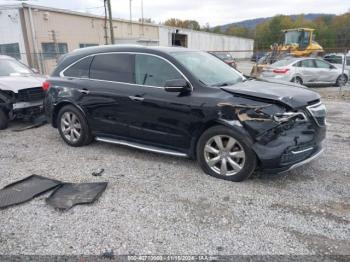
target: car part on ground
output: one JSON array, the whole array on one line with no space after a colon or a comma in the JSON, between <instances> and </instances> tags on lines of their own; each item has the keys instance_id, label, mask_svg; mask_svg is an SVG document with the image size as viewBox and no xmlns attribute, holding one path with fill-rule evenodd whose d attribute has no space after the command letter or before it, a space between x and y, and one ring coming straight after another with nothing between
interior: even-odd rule
<instances>
[{"instance_id":1,"label":"car part on ground","mask_svg":"<svg viewBox=\"0 0 350 262\"><path fill-rule=\"evenodd\" d=\"M88 204L92 203L98 199L102 194L105 190L107 186L107 182L102 182L98 183L64 183L59 187L46 199L46 203L53 207L57 209L64 210L68 210L76 205L83 204Z\"/></svg>"},{"instance_id":2,"label":"car part on ground","mask_svg":"<svg viewBox=\"0 0 350 262\"><path fill-rule=\"evenodd\" d=\"M90 183L67 183L37 175L32 175L28 177L10 184L0 190L0 209L23 203L29 201L34 198L51 190L57 188L46 200L48 204L58 209L67 210L74 206L74 205L91 203L97 200L105 190L107 186L108 182Z\"/></svg>"},{"instance_id":3,"label":"car part on ground","mask_svg":"<svg viewBox=\"0 0 350 262\"><path fill-rule=\"evenodd\" d=\"M92 172L92 176L102 176L102 174L103 174L105 170L103 168L101 169L100 170L96 172Z\"/></svg>"},{"instance_id":4,"label":"car part on ground","mask_svg":"<svg viewBox=\"0 0 350 262\"><path fill-rule=\"evenodd\" d=\"M46 124L47 124L47 120L45 116L43 115L39 115L39 116L33 119L32 123L26 126L19 128L10 130L13 132L20 132L31 129L40 127Z\"/></svg>"},{"instance_id":5,"label":"car part on ground","mask_svg":"<svg viewBox=\"0 0 350 262\"><path fill-rule=\"evenodd\" d=\"M186 156L198 160L204 171L210 175L234 181L240 181L249 176L255 169L279 172L286 170L319 154L326 131L325 120L326 115L318 94L294 83L289 82L246 79L243 75L208 53L180 48L120 46L104 46L78 50L66 55L59 64L48 81L50 85L45 98L45 111L50 123L59 130L60 135L67 144L73 146L81 146L89 143L93 137L97 140L175 156Z\"/></svg>"},{"instance_id":6,"label":"car part on ground","mask_svg":"<svg viewBox=\"0 0 350 262\"><path fill-rule=\"evenodd\" d=\"M31 176L16 182L10 184L0 190L0 208L4 208L26 202L54 188L60 185L62 183L56 180L36 175L31 175Z\"/></svg>"},{"instance_id":7,"label":"car part on ground","mask_svg":"<svg viewBox=\"0 0 350 262\"><path fill-rule=\"evenodd\" d=\"M21 119L34 117L42 113L44 92L41 86L44 79L42 76L36 74L26 66L12 57L4 56L0 56L0 130L7 127L9 121L15 118ZM4 114L7 117L3 117Z\"/></svg>"}]
</instances>

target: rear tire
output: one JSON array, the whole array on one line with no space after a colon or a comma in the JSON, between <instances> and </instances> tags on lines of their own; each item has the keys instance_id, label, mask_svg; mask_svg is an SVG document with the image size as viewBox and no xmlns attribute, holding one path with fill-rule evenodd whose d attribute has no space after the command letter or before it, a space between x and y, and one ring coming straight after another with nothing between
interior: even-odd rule
<instances>
[{"instance_id":1,"label":"rear tire","mask_svg":"<svg viewBox=\"0 0 350 262\"><path fill-rule=\"evenodd\" d=\"M292 79L292 83L293 82L297 84L303 85L303 80L299 77L295 77Z\"/></svg>"},{"instance_id":2,"label":"rear tire","mask_svg":"<svg viewBox=\"0 0 350 262\"><path fill-rule=\"evenodd\" d=\"M8 126L9 119L7 114L2 110L0 108L0 130L3 130L7 128Z\"/></svg>"},{"instance_id":3,"label":"rear tire","mask_svg":"<svg viewBox=\"0 0 350 262\"><path fill-rule=\"evenodd\" d=\"M247 179L255 170L257 163L257 159L255 153L249 145L248 139L233 129L223 126L214 126L205 131L198 140L196 153L197 155L197 160L204 172L211 176L222 179L237 182Z\"/></svg>"},{"instance_id":4,"label":"rear tire","mask_svg":"<svg viewBox=\"0 0 350 262\"><path fill-rule=\"evenodd\" d=\"M83 114L75 107L71 105L63 107L59 112L57 119L57 127L61 136L65 142L69 145L74 147L78 147L86 145L92 142L93 138L90 129L86 120Z\"/></svg>"},{"instance_id":5,"label":"rear tire","mask_svg":"<svg viewBox=\"0 0 350 262\"><path fill-rule=\"evenodd\" d=\"M344 74L343 74L339 76L336 81L336 86L340 87L345 86L348 80L348 77Z\"/></svg>"}]
</instances>

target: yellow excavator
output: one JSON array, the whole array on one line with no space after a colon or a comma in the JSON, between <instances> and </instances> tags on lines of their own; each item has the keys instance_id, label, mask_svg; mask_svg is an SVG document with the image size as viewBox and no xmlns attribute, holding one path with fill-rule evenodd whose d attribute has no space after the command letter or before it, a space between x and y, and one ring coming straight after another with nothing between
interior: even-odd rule
<instances>
[{"instance_id":1,"label":"yellow excavator","mask_svg":"<svg viewBox=\"0 0 350 262\"><path fill-rule=\"evenodd\" d=\"M253 67L251 74L253 76L258 76L266 65L271 64L277 61L289 56L296 57L303 57L318 56L322 55L324 51L321 45L320 45L314 40L315 38L314 29L308 28L297 28L293 29L286 29L281 31L284 33L284 41L280 44L275 44L271 46L271 52L268 53L256 63Z\"/></svg>"}]
</instances>

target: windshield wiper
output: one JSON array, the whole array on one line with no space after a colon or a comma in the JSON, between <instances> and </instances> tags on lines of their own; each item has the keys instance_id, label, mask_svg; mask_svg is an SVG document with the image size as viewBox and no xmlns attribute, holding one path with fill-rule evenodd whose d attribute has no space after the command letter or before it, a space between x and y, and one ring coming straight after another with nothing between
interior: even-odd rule
<instances>
[{"instance_id":1,"label":"windshield wiper","mask_svg":"<svg viewBox=\"0 0 350 262\"><path fill-rule=\"evenodd\" d=\"M230 82L222 82L211 85L211 86L216 87L222 87L236 84L231 82L233 81Z\"/></svg>"}]
</instances>

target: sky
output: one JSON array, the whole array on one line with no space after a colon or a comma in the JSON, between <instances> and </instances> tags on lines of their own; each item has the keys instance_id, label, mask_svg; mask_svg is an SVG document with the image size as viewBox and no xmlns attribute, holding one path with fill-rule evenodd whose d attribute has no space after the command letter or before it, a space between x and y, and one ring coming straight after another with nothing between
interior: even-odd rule
<instances>
[{"instance_id":1,"label":"sky","mask_svg":"<svg viewBox=\"0 0 350 262\"><path fill-rule=\"evenodd\" d=\"M150 18L156 22L163 22L170 18L175 18L196 20L202 25L208 23L213 26L262 17L269 17L277 14L324 13L341 14L350 10L350 0L251 0L143 0L144 14L144 18ZM99 15L104 15L103 0L32 0L25 2L33 4L73 10L76 11L87 12ZM111 0L114 19L115 18L129 19L129 0ZM132 15L134 21L141 17L141 0L132 0ZM0 0L0 4L14 4L20 2L17 0Z\"/></svg>"}]
</instances>

